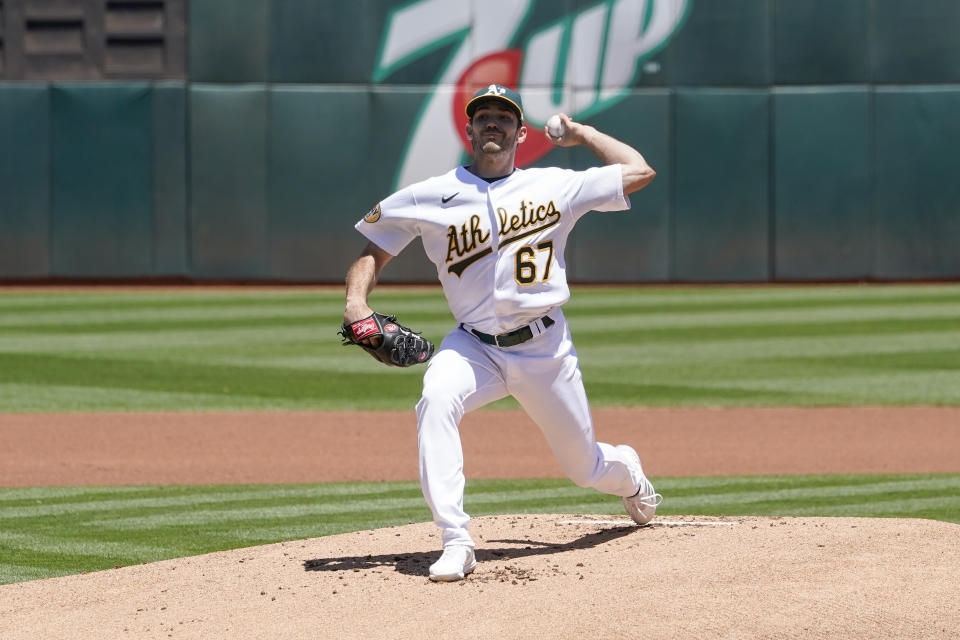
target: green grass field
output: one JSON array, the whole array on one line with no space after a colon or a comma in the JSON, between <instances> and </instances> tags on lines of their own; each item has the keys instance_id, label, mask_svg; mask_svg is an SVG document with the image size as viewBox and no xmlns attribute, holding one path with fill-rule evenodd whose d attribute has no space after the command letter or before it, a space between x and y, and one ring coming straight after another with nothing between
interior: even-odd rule
<instances>
[{"instance_id":1,"label":"green grass field","mask_svg":"<svg viewBox=\"0 0 960 640\"><path fill-rule=\"evenodd\" d=\"M575 287L571 302L565 307L575 338L588 391L594 406L781 406L960 405L960 285L911 286L655 287ZM188 290L181 291L0 293L0 412L160 410L294 410L409 409L418 397L422 369L387 369L357 351L341 347L335 333L342 316L342 290ZM439 288L383 289L374 292L373 307L393 314L438 342L453 324ZM376 399L366 391L377 387Z\"/></svg>"},{"instance_id":2,"label":"green grass field","mask_svg":"<svg viewBox=\"0 0 960 640\"><path fill-rule=\"evenodd\" d=\"M431 520L416 482L343 484L137 487L33 488L0 490L0 584L142 563L215 551ZM657 514L923 517L960 523L960 474L918 475L658 478L657 489L669 497ZM465 503L472 516L518 513L624 514L620 499L579 488L562 479L473 481L469 483Z\"/></svg>"},{"instance_id":3,"label":"green grass field","mask_svg":"<svg viewBox=\"0 0 960 640\"><path fill-rule=\"evenodd\" d=\"M692 287L575 287L566 311L577 345L588 391L595 406L771 406L960 405L960 285L878 286ZM417 399L422 369L389 370L358 351L341 347L335 335L342 311L342 292L299 289L218 290L197 288L180 291L0 291L0 412L409 409ZM279 541L429 520L416 483L144 487L49 487L0 489L0 584ZM960 474L930 475L655 478L658 489L669 497L658 514L684 514L925 517L960 523ZM473 515L526 512L621 513L620 500L576 487L566 480L470 481L466 504ZM453 324L438 288L377 289L371 303L438 341ZM516 406L509 399L494 406ZM366 397L375 386L378 399Z\"/></svg>"}]
</instances>

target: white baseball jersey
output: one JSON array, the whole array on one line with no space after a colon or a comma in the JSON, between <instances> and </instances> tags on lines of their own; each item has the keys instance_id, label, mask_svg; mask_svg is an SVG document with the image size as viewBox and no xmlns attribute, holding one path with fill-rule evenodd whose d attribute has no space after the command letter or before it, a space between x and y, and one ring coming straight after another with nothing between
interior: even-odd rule
<instances>
[{"instance_id":1,"label":"white baseball jersey","mask_svg":"<svg viewBox=\"0 0 960 640\"><path fill-rule=\"evenodd\" d=\"M365 237L395 257L415 237L420 235L426 254L435 266L450 308L457 322L486 333L497 335L533 321L566 302L569 297L564 255L567 238L577 220L589 210L613 211L630 209L629 199L623 194L621 166L615 164L581 171L552 168L516 169L511 175L490 183L460 167L440 176L405 187L381 202L355 226Z\"/></svg>"}]
</instances>

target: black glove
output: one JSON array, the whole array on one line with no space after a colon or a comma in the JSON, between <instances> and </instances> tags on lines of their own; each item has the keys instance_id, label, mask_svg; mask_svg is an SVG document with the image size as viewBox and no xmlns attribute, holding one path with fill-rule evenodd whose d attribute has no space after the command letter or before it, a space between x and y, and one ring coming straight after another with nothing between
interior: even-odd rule
<instances>
[{"instance_id":1,"label":"black glove","mask_svg":"<svg viewBox=\"0 0 960 640\"><path fill-rule=\"evenodd\" d=\"M350 324L344 323L338 333L343 339L342 345L356 345L361 347L377 360L391 366L406 367L416 364L427 362L433 355L435 348L431 342L423 338L417 333L398 323L395 316L388 316L375 312L369 316Z\"/></svg>"}]
</instances>

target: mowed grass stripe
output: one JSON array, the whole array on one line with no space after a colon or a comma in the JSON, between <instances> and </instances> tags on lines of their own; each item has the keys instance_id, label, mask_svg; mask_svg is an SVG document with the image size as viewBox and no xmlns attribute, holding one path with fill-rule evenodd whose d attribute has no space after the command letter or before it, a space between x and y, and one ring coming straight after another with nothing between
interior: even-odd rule
<instances>
[{"instance_id":1,"label":"mowed grass stripe","mask_svg":"<svg viewBox=\"0 0 960 640\"><path fill-rule=\"evenodd\" d=\"M662 480L670 485L672 498L692 496L709 496L713 497L736 496L741 502L749 502L755 495L764 499L791 499L801 497L865 496L877 494L911 491L960 492L960 475L896 476L838 476L826 475L818 482L818 476L799 476L800 484L793 480L794 476L776 477L772 480L768 476L721 478L711 477L689 481L666 478Z\"/></svg>"},{"instance_id":2,"label":"mowed grass stripe","mask_svg":"<svg viewBox=\"0 0 960 640\"><path fill-rule=\"evenodd\" d=\"M420 491L417 482L398 482L386 484L378 482L356 482L352 483L332 483L297 485L257 484L253 485L172 485L81 487L46 487L0 488L0 509L9 506L25 506L38 501L44 504L56 503L79 504L91 502L123 501L127 502L144 499L153 500L166 500L195 499L203 501L217 501L237 499L328 498L350 498L381 494L385 491L396 493L415 490Z\"/></svg>"},{"instance_id":3,"label":"mowed grass stripe","mask_svg":"<svg viewBox=\"0 0 960 640\"><path fill-rule=\"evenodd\" d=\"M960 345L960 329L914 333L898 333L895 341L882 334L864 333L838 336L762 337L731 339L700 338L683 341L684 360L687 364L704 363L718 359L761 360L774 362L777 357L856 356L860 354L903 354L909 357L912 353L941 352L946 344ZM639 341L631 337L612 345L609 336L599 336L595 341L578 339L579 334L575 337L581 358L586 362L602 362L604 368L626 365L635 367L639 364L676 363L678 341L670 341L650 339L644 333ZM264 355L260 353L238 354L217 357L215 362L229 365L252 366L270 366L303 369L333 369L347 371L367 371L367 363L354 357L353 351L345 349L324 350L323 360L318 362L316 356L307 354L285 355L282 350L275 355ZM762 375L769 378L769 372L763 371Z\"/></svg>"},{"instance_id":4,"label":"mowed grass stripe","mask_svg":"<svg viewBox=\"0 0 960 640\"><path fill-rule=\"evenodd\" d=\"M419 394L422 370L406 369L394 373L375 397L357 397L357 389L371 389L370 373L364 372L331 372L326 376L311 376L298 369L232 366L183 362L172 363L88 357L84 358L50 355L0 353L0 383L34 384L38 387L52 385L177 393L186 391L222 398L224 408L246 408L243 400L248 398L290 402L279 406L323 409L347 406L342 399L354 397L354 406L365 406L371 409L384 409L399 405L410 408ZM366 357L371 367L377 363L358 350L356 355Z\"/></svg>"},{"instance_id":5,"label":"mowed grass stripe","mask_svg":"<svg viewBox=\"0 0 960 640\"><path fill-rule=\"evenodd\" d=\"M63 566L51 567L40 564L32 565L6 562L0 564L0 584L5 584L78 574L89 569L82 566L76 567L67 567Z\"/></svg>"},{"instance_id":6,"label":"mowed grass stripe","mask_svg":"<svg viewBox=\"0 0 960 640\"><path fill-rule=\"evenodd\" d=\"M686 312L633 314L575 315L571 321L578 331L594 332L622 328L646 330L661 329L704 328L709 327L719 330L728 327L796 327L808 325L833 327L851 323L856 326L871 327L879 321L908 323L912 321L941 320L957 322L960 317L960 303L950 304L931 303L904 308L898 305L864 308L837 306L812 310L781 309L758 312L748 310L704 311L693 308Z\"/></svg>"},{"instance_id":7,"label":"mowed grass stripe","mask_svg":"<svg viewBox=\"0 0 960 640\"><path fill-rule=\"evenodd\" d=\"M878 304L904 304L942 301L949 302L960 302L960 288L953 284L935 285L798 285L738 286L734 285L688 286L572 286L573 296L565 307L588 313L592 311L609 309L614 312L622 308L634 309L695 307L701 309L750 308L761 309L768 305L800 306Z\"/></svg>"},{"instance_id":8,"label":"mowed grass stripe","mask_svg":"<svg viewBox=\"0 0 960 640\"><path fill-rule=\"evenodd\" d=\"M426 508L424 500L417 489L409 489L402 495L386 495L382 493L370 497L346 500L293 501L289 504L276 504L276 500L257 500L245 505L226 500L214 506L208 504L203 510L193 507L187 514L181 509L169 509L146 515L123 515L123 511L136 510L136 506L127 507L116 505L117 511L112 518L96 518L88 513L88 524L80 526L105 526L119 530L140 529L151 529L171 524L171 513L176 513L176 525L191 525L222 524L228 522L253 522L265 520L302 519L306 517L369 513L374 515L378 512L386 514L394 510L417 510ZM570 497L581 499L582 489L573 486L513 491L510 498L515 501L548 504ZM480 506L502 500L502 492L490 494L481 493L471 494L470 504ZM17 512L11 518L30 517L25 512ZM0 515L0 521L5 521L6 515Z\"/></svg>"},{"instance_id":9,"label":"mowed grass stripe","mask_svg":"<svg viewBox=\"0 0 960 640\"><path fill-rule=\"evenodd\" d=\"M12 552L0 546L0 551L5 559L15 562L16 566L31 573L44 571L50 576L68 575L117 567L159 561L181 556L171 554L171 552L157 556L148 555L136 556L117 555L105 552L86 554L69 553L53 550L47 551L24 549L17 549Z\"/></svg>"},{"instance_id":10,"label":"mowed grass stripe","mask_svg":"<svg viewBox=\"0 0 960 640\"><path fill-rule=\"evenodd\" d=\"M155 489L159 496L149 497L120 494L112 496L100 489L85 500L56 498L50 503L28 505L16 500L4 499L0 508L0 521L10 528L22 520L37 522L44 520L62 522L64 518L78 517L81 528L98 524L121 525L125 528L162 524L174 513L184 514L181 523L192 524L230 520L256 520L381 510L423 506L423 500L416 483L387 483L375 490L354 491L348 486L309 485L292 489L247 487L239 491L209 491L186 496L175 489ZM674 487L674 478L657 479L666 487L675 506L685 504L684 500L706 500L717 505L762 502L788 502L800 499L822 501L833 498L860 500L870 496L887 496L906 492L960 495L960 475L938 475L918 477L909 476L869 482L820 484L813 478L800 476L788 486L766 483L759 487L749 482L729 482L722 479L707 480L695 487ZM560 485L524 487L522 481L514 481L518 486L509 491L509 500L522 503L549 503L570 498L582 499L585 494L603 495L560 481L551 481ZM472 505L486 505L504 500L503 482L470 487L469 500Z\"/></svg>"},{"instance_id":11,"label":"mowed grass stripe","mask_svg":"<svg viewBox=\"0 0 960 640\"><path fill-rule=\"evenodd\" d=\"M83 317L6 318L0 322L0 330L40 335L63 334L85 334L150 331L163 332L187 329L204 330L217 329L254 328L273 326L280 328L325 325L336 329L342 320L342 311L320 313L320 309L296 309L286 310L257 307L246 307L227 314L220 310L206 310L187 313L161 314L146 311L134 313L105 315L102 311ZM439 308L431 313L422 307L417 314L426 321L450 320L450 314L444 309Z\"/></svg>"},{"instance_id":12,"label":"mowed grass stripe","mask_svg":"<svg viewBox=\"0 0 960 640\"><path fill-rule=\"evenodd\" d=\"M838 322L769 322L732 325L706 325L663 327L645 326L631 322L620 331L611 331L614 320L609 318L601 325L581 322L578 318L570 323L576 343L589 347L610 345L610 335L617 335L626 346L640 346L675 343L695 345L706 340L710 342L745 340L750 342L774 339L797 339L874 338L877 344L882 344L892 335L926 333L943 344L960 330L960 321L955 317L947 316L940 318L917 318L906 320L881 318L869 321L861 320Z\"/></svg>"},{"instance_id":13,"label":"mowed grass stripe","mask_svg":"<svg viewBox=\"0 0 960 640\"><path fill-rule=\"evenodd\" d=\"M831 489L841 487L861 487L876 486L893 489L906 487L911 488L918 486L949 488L960 481L960 474L809 474L801 475L697 476L660 478L660 482L668 483L672 495L685 495L761 491L775 491L800 487Z\"/></svg>"},{"instance_id":14,"label":"mowed grass stripe","mask_svg":"<svg viewBox=\"0 0 960 640\"><path fill-rule=\"evenodd\" d=\"M790 290L786 298L781 289L765 288L747 295L722 288L705 294L657 295L645 289L618 289L610 295L586 286L579 289L566 308L573 314L586 318L593 316L631 316L649 323L674 324L678 318L694 318L703 323L738 322L739 315L751 319L764 317L779 322L783 317L800 313L802 317L907 317L928 316L932 313L952 314L960 304L960 288L952 288L937 296L923 295L924 287L902 289L903 293L892 298L884 287L836 290L832 296L824 296L824 288ZM10 294L0 294L0 326L15 326L22 323L26 329L49 325L61 326L134 323L138 321L153 321L158 325L179 320L282 319L286 318L337 317L342 313L342 293L335 292L291 294L282 292L270 294L254 291L244 295L234 294L225 299L219 298L216 291L205 293L186 290L181 294L168 294L165 304L158 306L149 295L117 292L110 296L92 294L84 309L77 308L78 302L73 302L62 309L56 306L57 294L51 294L50 308L40 311L26 310L21 312L9 300ZM400 304L403 309L422 315L446 315L446 305L436 288L395 300L399 292L387 290L375 294L392 307ZM663 300L680 300L667 305Z\"/></svg>"},{"instance_id":15,"label":"mowed grass stripe","mask_svg":"<svg viewBox=\"0 0 960 640\"><path fill-rule=\"evenodd\" d=\"M140 516L126 516L90 521L84 526L98 528L102 526L121 531L161 528L167 526L196 526L223 525L231 523L243 523L246 527L253 523L284 520L301 521L307 518L338 516L350 516L354 520L366 515L387 514L396 511L426 509L422 497L360 501L347 503L319 503L270 506L259 504L255 506L224 509L194 509L188 513L172 510L162 513Z\"/></svg>"},{"instance_id":16,"label":"mowed grass stripe","mask_svg":"<svg viewBox=\"0 0 960 640\"><path fill-rule=\"evenodd\" d=\"M0 488L0 511L8 506L15 506L27 503L40 503L54 501L70 501L76 498L80 498L85 501L102 494L117 497L141 494L145 488L137 486L124 486L103 488L82 486L40 487Z\"/></svg>"},{"instance_id":17,"label":"mowed grass stripe","mask_svg":"<svg viewBox=\"0 0 960 640\"><path fill-rule=\"evenodd\" d=\"M907 494L900 494L890 499L874 501L864 504L847 502L828 505L819 505L794 508L789 515L800 516L843 517L928 517L934 519L941 513L960 514L960 496L930 496ZM955 517L952 522L960 522Z\"/></svg>"},{"instance_id":18,"label":"mowed grass stripe","mask_svg":"<svg viewBox=\"0 0 960 640\"><path fill-rule=\"evenodd\" d=\"M240 289L228 296L219 295L216 291L185 289L181 292L172 292L159 301L153 296L139 292L115 292L108 294L89 294L78 297L60 292L47 293L43 300L24 303L7 292L0 292L0 326L13 325L23 322L33 321L37 324L97 323L105 316L121 321L132 321L154 318L173 320L273 315L277 317L317 315L331 317L342 314L344 301L342 290L318 292L265 292L254 289ZM446 311L447 307L437 287L409 291L403 298L387 302L392 309L383 311L392 314L394 306L409 311Z\"/></svg>"},{"instance_id":19,"label":"mowed grass stripe","mask_svg":"<svg viewBox=\"0 0 960 640\"><path fill-rule=\"evenodd\" d=\"M960 345L960 329L944 331L913 333L899 333L894 341L882 334L860 334L824 337L820 336L783 336L730 339L716 339L712 336L684 342L684 362L691 363L722 361L734 357L740 360L771 360L779 358L885 354L938 351L950 344ZM636 341L631 340L615 345L602 341L577 348L583 359L592 359L614 365L619 363L642 364L664 362L676 363L677 347L673 341Z\"/></svg>"},{"instance_id":20,"label":"mowed grass stripe","mask_svg":"<svg viewBox=\"0 0 960 640\"><path fill-rule=\"evenodd\" d=\"M149 310L153 311L219 308L223 309L271 306L282 307L315 306L342 311L344 296L342 287L315 289L308 287L292 289L268 289L249 287L222 290L207 288L200 286L161 291L139 290L100 291L83 289L42 291L23 293L12 291L0 291L0 310L5 314L34 314L88 312L119 312ZM423 286L391 291L387 286L379 290L377 295L396 303L427 304L438 301L439 286Z\"/></svg>"},{"instance_id":21,"label":"mowed grass stripe","mask_svg":"<svg viewBox=\"0 0 960 640\"><path fill-rule=\"evenodd\" d=\"M327 322L318 321L296 326L236 327L220 326L201 329L191 328L171 329L157 332L123 331L107 333L87 332L12 335L8 333L0 333L0 351L13 353L20 352L55 353L65 352L88 353L92 351L114 352L122 355L131 351L159 358L166 355L166 349L178 349L188 355L199 349L214 355L240 350L269 353L269 348L276 346L297 346L300 350L321 351L334 351L342 345L336 331L340 328L340 320ZM442 338L452 327L452 321L428 321L417 327L429 333L431 338Z\"/></svg>"},{"instance_id":22,"label":"mowed grass stripe","mask_svg":"<svg viewBox=\"0 0 960 640\"><path fill-rule=\"evenodd\" d=\"M200 523L206 513L218 520L244 514L252 510L262 511L257 517L286 517L283 510L288 507L318 509L317 513L337 513L360 509L373 510L420 505L422 501L418 485L412 482L382 486L366 484L358 485L256 486L227 491L209 488L200 492L180 492L175 489L175 496L162 488L150 491L141 489L115 492L108 489L95 491L72 488L69 496L56 489L45 501L40 498L51 493L38 488L31 489L29 498L24 497L22 490L3 490L0 494L0 520L9 524L11 520L82 515L86 518L95 518L97 513L116 515L125 511L181 511L188 508ZM790 500L803 497L814 499L859 497L907 492L960 493L960 476L903 477L889 480L858 483L834 482L817 486L814 479L808 479L799 487L747 479L734 482L710 479L688 486L674 486L675 480L668 478L662 479L671 489L671 501L681 501L690 496L707 499L718 504ZM584 490L571 485L524 488L511 493L511 499L521 502L551 501L573 497L582 498ZM471 489L470 499L473 504L483 505L503 499L503 487L499 483L489 486L481 485ZM160 496L142 495L159 492ZM208 507L201 512L197 506Z\"/></svg>"},{"instance_id":23,"label":"mowed grass stripe","mask_svg":"<svg viewBox=\"0 0 960 640\"><path fill-rule=\"evenodd\" d=\"M4 412L132 412L155 411L160 412L181 410L202 411L231 411L240 408L247 411L307 410L342 409L347 405L341 402L333 403L328 407L321 402L299 398L285 400L274 397L243 397L234 395L228 387L223 387L219 392L199 393L170 392L127 388L69 385L43 385L42 395L36 385L26 384L18 385L0 384L0 401ZM395 408L391 400L387 400L379 407L383 409Z\"/></svg>"},{"instance_id":24,"label":"mowed grass stripe","mask_svg":"<svg viewBox=\"0 0 960 640\"><path fill-rule=\"evenodd\" d=\"M700 511L706 506L716 509L733 506L743 511L755 506L772 505L802 501L815 502L817 507L821 506L881 503L892 497L899 498L915 497L919 501L926 497L951 500L955 498L960 500L960 496L945 497L942 490L931 489L926 491L920 490L852 491L847 488L840 488L830 491L801 488L767 493L763 492L748 492L728 494L718 494L687 496L671 496L670 509Z\"/></svg>"},{"instance_id":25,"label":"mowed grass stripe","mask_svg":"<svg viewBox=\"0 0 960 640\"><path fill-rule=\"evenodd\" d=\"M871 405L878 406L956 406L960 384L957 374L932 373L907 375L837 375L800 381L782 380L731 379L726 371L717 372L713 377L713 371L676 369L667 377L659 377L652 373L649 381L627 383L618 381L614 373L600 380L596 375L586 387L594 406L627 407L775 407L779 406L818 407ZM587 369L585 375L590 379L592 373ZM684 372L694 376L683 379Z\"/></svg>"},{"instance_id":26,"label":"mowed grass stripe","mask_svg":"<svg viewBox=\"0 0 960 640\"><path fill-rule=\"evenodd\" d=\"M92 352L114 352L121 354L133 351L159 359L168 354L166 349L173 349L188 354L199 349L212 353L229 352L237 348L265 347L276 345L295 345L302 349L306 345L331 349L340 343L326 344L336 332L315 325L299 327L288 327L279 332L266 331L262 328L220 328L200 330L190 329L173 330L160 333L147 333L136 331L128 331L112 333L88 333L10 336L0 334L0 351L12 353L24 352L85 354Z\"/></svg>"},{"instance_id":27,"label":"mowed grass stripe","mask_svg":"<svg viewBox=\"0 0 960 640\"><path fill-rule=\"evenodd\" d=\"M39 537L31 534L8 532L0 532L0 547L15 548L21 551L52 553L76 556L96 556L107 555L134 559L148 557L162 557L169 553L169 549L161 546L133 543L129 541L112 541L101 539L82 539L60 536Z\"/></svg>"},{"instance_id":28,"label":"mowed grass stripe","mask_svg":"<svg viewBox=\"0 0 960 640\"><path fill-rule=\"evenodd\" d=\"M960 360L960 287L861 287L578 288L568 312L593 406L821 406L829 404L960 404L960 385L955 378ZM342 314L342 291L209 292L223 307L197 305L203 291L187 290L185 307L170 306L177 296L167 292L157 313L130 305L142 292L97 293L95 300L121 299L124 304L89 308L86 318L47 314L45 327L24 312L0 329L0 411L161 410L295 410L410 409L419 395L423 368L385 369L356 349L343 349L336 334ZM437 342L454 325L438 288L414 291L390 287L375 290L371 303L380 310L398 312L403 320ZM613 307L591 306L593 300L613 295L624 304ZM657 304L659 299L675 299L678 304ZM493 407L516 406L508 399ZM373 398L366 389L380 389Z\"/></svg>"},{"instance_id":29,"label":"mowed grass stripe","mask_svg":"<svg viewBox=\"0 0 960 640\"><path fill-rule=\"evenodd\" d=\"M413 375L399 376L382 381L392 386L389 390L370 400L350 396L350 380L343 380L338 384L319 382L307 375L298 384L284 391L254 389L254 393L243 394L232 380L221 385L209 384L204 392L187 393L148 389L70 385L44 386L42 394L35 385L0 385L0 402L4 412L131 412L154 411L160 412L191 411L203 412L212 411L226 412L237 411L381 411L412 410L420 390L420 380ZM350 379L369 384L372 373L364 375L354 373ZM280 383L276 383L275 388L281 389Z\"/></svg>"},{"instance_id":30,"label":"mowed grass stripe","mask_svg":"<svg viewBox=\"0 0 960 640\"><path fill-rule=\"evenodd\" d=\"M105 323L134 324L147 321L170 322L189 320L200 322L215 319L246 318L300 318L315 317L319 314L332 315L336 313L338 305L331 304L323 305L315 301L304 301L300 304L279 303L258 298L254 298L227 305L220 304L198 305L166 305L159 308L149 304L136 305L128 304L124 305L92 306L88 309L45 309L41 311L27 311L15 312L4 310L0 322L0 327L12 327L22 323L26 327L86 325L94 326Z\"/></svg>"},{"instance_id":31,"label":"mowed grass stripe","mask_svg":"<svg viewBox=\"0 0 960 640\"><path fill-rule=\"evenodd\" d=\"M576 286L575 295L567 307L570 313L584 317L599 315L653 317L672 323L677 311L683 318L692 312L709 321L710 313L722 318L728 312L775 317L776 313L792 314L806 308L815 312L840 307L861 316L871 313L916 315L926 307L946 307L960 305L960 288L931 289L923 287L819 288L762 288L755 290L706 289L691 293L682 289L666 292L642 288L606 290ZM160 297L142 292L118 292L81 296L58 292L25 305L17 302L24 299L8 293L0 294L0 325L13 326L23 323L25 329L42 325L109 324L140 320L190 320L242 318L327 317L336 318L342 311L342 293L338 291L268 292L253 290L241 294L188 289L183 292L171 292ZM446 314L446 306L437 288L398 291L385 288L374 293L385 304L419 314Z\"/></svg>"},{"instance_id":32,"label":"mowed grass stripe","mask_svg":"<svg viewBox=\"0 0 960 640\"><path fill-rule=\"evenodd\" d=\"M252 489L226 495L222 493L210 493L153 497L112 496L107 499L73 500L61 500L34 505L5 501L0 506L0 520L70 515L83 513L89 516L98 512L115 514L119 510L159 510L172 507L177 510L188 508L195 509L202 505L225 511L234 505L258 506L265 505L275 505L279 502L298 502L306 498L323 500L326 505L345 504L355 504L359 502L397 500L411 496L420 497L418 487L412 485L403 489L382 489L370 492L346 492L338 494L329 491L320 493L315 490L292 491L283 489L259 491Z\"/></svg>"},{"instance_id":33,"label":"mowed grass stripe","mask_svg":"<svg viewBox=\"0 0 960 640\"><path fill-rule=\"evenodd\" d=\"M0 490L0 552L5 561L0 567L0 583L78 572L272 542L427 521L431 518L415 482L399 483L365 483L356 487L347 484L189 487L44 488ZM693 478L654 478L657 488L667 497L657 514L756 515L839 515L925 517L960 523L960 473L897 476L777 476ZM619 498L576 487L561 479L485 480L467 483L466 506L473 516L500 513L576 513L623 514ZM26 500L40 501L32 515ZM58 509L42 510L47 499Z\"/></svg>"}]
</instances>

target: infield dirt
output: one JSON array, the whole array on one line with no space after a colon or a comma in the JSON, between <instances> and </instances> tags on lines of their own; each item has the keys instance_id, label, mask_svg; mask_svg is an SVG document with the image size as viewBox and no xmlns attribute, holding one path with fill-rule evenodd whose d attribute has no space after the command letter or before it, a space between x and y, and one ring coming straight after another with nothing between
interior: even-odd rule
<instances>
[{"instance_id":1,"label":"infield dirt","mask_svg":"<svg viewBox=\"0 0 960 640\"><path fill-rule=\"evenodd\" d=\"M525 515L476 518L472 527L479 546L477 570L464 582L437 584L425 579L426 568L438 555L439 536L430 523L278 544L88 574L0 587L0 635L6 639L175 638L205 639L322 638L355 639L490 638L955 638L960 625L960 587L952 577L960 572L960 526L924 520L782 518L662 518L659 525L638 528L624 518L593 523L586 517Z\"/></svg>"},{"instance_id":2,"label":"infield dirt","mask_svg":"<svg viewBox=\"0 0 960 640\"><path fill-rule=\"evenodd\" d=\"M635 527L626 517L526 515L476 518L471 527L478 544L478 569L463 583L431 584L426 569L439 555L439 532L429 523L289 542L80 575L0 586L0 636L4 638L401 638L960 638L960 525L925 520L849 518L658 517L653 526ZM415 427L410 414L188 414L0 415L0 485L239 482L293 482L412 479L416 474ZM636 445L651 476L792 473L960 471L960 408L657 410L599 410L595 414L599 439ZM463 425L468 477L560 476L559 470L534 426L513 411L471 413Z\"/></svg>"},{"instance_id":3,"label":"infield dirt","mask_svg":"<svg viewBox=\"0 0 960 640\"><path fill-rule=\"evenodd\" d=\"M416 421L412 410L391 412L0 414L0 486L243 483L416 480L417 476ZM597 409L593 411L597 439L615 444L626 443L637 448L649 476L834 473L960 472L960 407L878 407L874 408L650 409ZM467 478L562 477L562 472L534 423L521 411L481 411L466 415L461 426Z\"/></svg>"}]
</instances>

